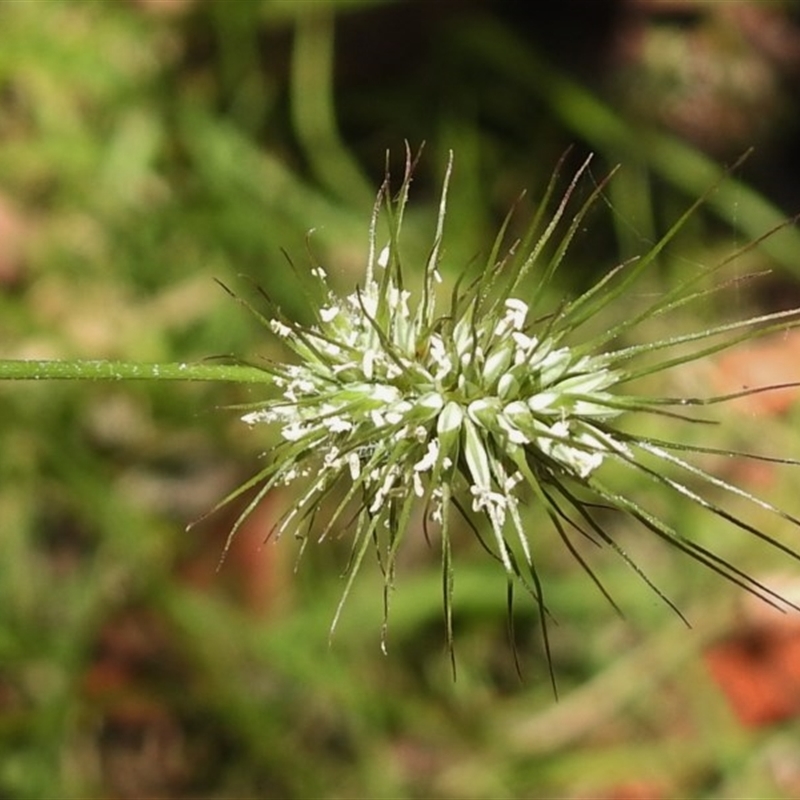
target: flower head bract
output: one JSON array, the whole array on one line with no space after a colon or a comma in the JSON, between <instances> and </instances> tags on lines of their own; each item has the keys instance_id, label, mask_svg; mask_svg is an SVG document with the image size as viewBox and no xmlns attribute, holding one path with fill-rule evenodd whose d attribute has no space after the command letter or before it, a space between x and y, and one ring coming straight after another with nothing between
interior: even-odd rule
<instances>
[{"instance_id":1,"label":"flower head bract","mask_svg":"<svg viewBox=\"0 0 800 800\"><path fill-rule=\"evenodd\" d=\"M298 483L299 497L276 526L276 532L307 529L320 538L352 519L352 552L342 604L367 553L376 547L385 579L385 610L393 583L398 549L410 529L415 509L423 508L425 527L436 526L441 541L446 634L452 653L452 515L462 516L507 573L510 587L520 586L536 600L548 657L548 607L536 552L544 544L526 528L522 505L532 501L544 509L558 538L610 602L614 601L572 539L577 535L613 549L672 607L681 613L622 550L602 519L609 508L617 511L737 585L773 604L781 600L773 591L601 479L601 466L611 459L668 491L797 558L795 550L726 510L723 497L742 499L797 527L800 520L697 466L689 456L713 450L631 434L619 422L632 415L661 415L689 422L689 407L714 404L734 397L656 398L628 392L629 382L714 353L750 337L800 324L798 310L766 314L641 344L618 344L630 329L719 290L704 283L721 265L706 268L636 313L626 313L611 329L593 330L587 323L623 296L680 228L694 205L646 255L614 268L591 289L550 309L541 309L548 286L590 207L604 189L602 182L570 217L567 210L587 159L552 213L545 210L557 184L557 171L528 233L505 249L507 219L482 270L472 278L466 273L442 299L440 271L452 156L445 177L434 238L416 295L407 287L400 239L413 166L409 157L399 194L391 196L388 178L379 192L371 222L364 283L343 299L331 292L323 267L312 267L314 323L305 325L287 318L263 291L266 315L247 304L294 355L290 363L260 363L270 376L277 395L249 409L242 419L250 426L275 425L281 438L262 471L222 502L257 489L234 530L272 488ZM334 504L322 521L316 515L323 503Z\"/></svg>"}]
</instances>

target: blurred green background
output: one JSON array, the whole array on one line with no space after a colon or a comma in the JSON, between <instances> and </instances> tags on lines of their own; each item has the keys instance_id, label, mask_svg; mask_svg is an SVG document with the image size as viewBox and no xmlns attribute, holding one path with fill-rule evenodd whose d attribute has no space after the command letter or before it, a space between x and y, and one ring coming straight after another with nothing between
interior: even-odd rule
<instances>
[{"instance_id":1,"label":"blurred green background","mask_svg":"<svg viewBox=\"0 0 800 800\"><path fill-rule=\"evenodd\" d=\"M423 254L433 232L439 184L449 148L456 156L444 265L447 279L488 250L502 218L523 189L519 218L523 223L568 145L573 169L590 150L596 155L585 193L617 162L623 164L562 272L559 292L574 292L648 245L750 145L756 152L688 225L642 291L643 295L749 241L800 207L800 5L796 2L661 0L517 3L482 0L217 0L7 0L0 5L0 358L110 358L166 362L218 355L279 355L265 331L217 287L214 277L238 290L242 273L262 285L291 316L306 315L284 249L302 271L309 246L339 289L349 292L362 275L371 207L388 152L399 175L405 140L416 150L425 141L407 222L410 247ZM515 613L523 680L518 679L507 639L505 578L464 533L455 571L457 679L454 683L444 642L438 552L409 541L393 602L388 657L380 653L381 581L377 566L362 573L331 645L327 632L342 586L347 540L310 547L295 572L296 542L260 543L290 496L271 496L241 533L220 572L215 567L237 509L224 510L188 532L184 527L257 470L272 434L246 428L226 406L259 399L250 386L70 384L0 385L0 798L544 798L800 797L797 708L754 720L737 714L702 654L746 620L739 595L636 531L615 531L696 626L688 631L621 563L600 553L598 572L628 614L618 617L533 512L531 524L556 625L551 632L561 700L553 701L534 608L519 601ZM734 265L733 275L772 267L771 277L727 294L708 313L737 316L797 303L800 248L796 231L783 231ZM712 444L798 455L797 417L790 408L758 409L715 432ZM651 500L675 525L745 562L755 574L788 567L698 513L657 497ZM793 502L790 468L757 473L718 458L710 463L782 505ZM698 372L689 391L703 392L711 373ZM778 369L763 382L798 379Z\"/></svg>"}]
</instances>

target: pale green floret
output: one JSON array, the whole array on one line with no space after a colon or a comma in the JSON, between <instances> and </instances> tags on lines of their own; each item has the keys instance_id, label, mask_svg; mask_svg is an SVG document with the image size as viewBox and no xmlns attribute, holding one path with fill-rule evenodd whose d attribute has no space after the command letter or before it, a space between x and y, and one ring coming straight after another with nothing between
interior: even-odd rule
<instances>
[{"instance_id":1,"label":"pale green floret","mask_svg":"<svg viewBox=\"0 0 800 800\"><path fill-rule=\"evenodd\" d=\"M452 444L454 434L457 434L460 429L464 416L463 407L454 401L450 401L444 407L438 419L437 426L437 433L443 441Z\"/></svg>"},{"instance_id":2,"label":"pale green floret","mask_svg":"<svg viewBox=\"0 0 800 800\"><path fill-rule=\"evenodd\" d=\"M620 378L603 357L576 356L553 338L540 339L527 330L529 306L519 298L505 298L499 316L486 315L476 323L471 308L442 327L434 325L433 307L409 309L410 293L388 278L380 288L374 280L339 303L328 289L322 269L317 272L329 302L320 310L318 327L304 329L273 320L270 327L294 349L302 363L277 370L276 382L284 396L243 417L248 424L276 423L292 457L276 466L272 483L288 484L301 476L308 481L309 469L298 470L296 459L318 458L320 466L304 495L278 526L278 534L309 512L345 474L352 485L322 533L324 537L351 498L363 497L357 537L360 553L379 528L401 537L409 518L410 500L424 502L428 518L441 526L446 538L454 482L466 480L474 511L487 517L500 560L509 575L520 575L505 532L511 527L526 563L533 569L532 555L519 510L520 490L552 475L587 480L611 453L631 457L627 447L595 426L619 415L609 391ZM387 247L382 252L377 266L389 265L392 251Z\"/></svg>"},{"instance_id":3,"label":"pale green floret","mask_svg":"<svg viewBox=\"0 0 800 800\"><path fill-rule=\"evenodd\" d=\"M423 478L437 479L445 460L452 466L462 450L475 507L486 511L499 538L517 481L501 481L502 463L487 454L491 445L533 448L568 473L584 479L597 469L609 452L621 452L621 445L586 423L590 419L607 420L621 413L605 402L618 376L599 358L574 358L570 349L525 333L529 306L519 298L505 298L501 318L474 323L469 312L451 324L449 337L425 329L429 322L421 312L412 316L409 306L410 293L389 280L384 284L384 299L375 280L340 304L333 301L319 311L320 326L303 331L273 319L272 330L290 343L306 362L283 370L283 399L242 417L249 424L279 422L284 441L299 442L305 439L323 455L323 471L316 490L323 491L341 468L340 450L345 453L352 480L360 480L371 495L370 510L376 509L404 481L411 480L414 495L424 495ZM406 442L404 450L381 440L388 435ZM388 265L392 254L388 247L382 251L378 266ZM347 445L348 440L361 443L375 440L370 450ZM386 324L378 321L387 308L392 312ZM360 464L370 462L369 473L361 473ZM324 283L324 270L313 273Z\"/></svg>"}]
</instances>

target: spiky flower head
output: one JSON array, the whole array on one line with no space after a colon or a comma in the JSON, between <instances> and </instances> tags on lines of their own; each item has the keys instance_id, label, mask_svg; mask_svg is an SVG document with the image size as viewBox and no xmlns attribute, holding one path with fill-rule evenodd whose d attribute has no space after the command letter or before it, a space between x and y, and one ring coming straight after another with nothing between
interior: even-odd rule
<instances>
[{"instance_id":1,"label":"spiky flower head","mask_svg":"<svg viewBox=\"0 0 800 800\"><path fill-rule=\"evenodd\" d=\"M351 564L342 603L368 550L377 545L388 591L393 584L396 555L418 505L424 509L425 525L437 524L442 547L447 640L452 645L451 517L455 509L480 537L476 514L489 524L491 549L513 585L522 585L537 601L547 646L546 605L534 551L540 544L526 530L520 505L531 500L544 508L561 540L612 604L613 600L569 538L576 533L614 549L652 586L601 524L598 508L617 508L666 541L768 602L776 599L771 591L737 568L680 533L636 501L606 486L597 473L609 458L645 475L654 483L706 508L713 514L795 555L787 548L666 472L676 470L722 492L745 498L797 525L799 520L688 462L681 451L694 449L684 444L637 437L617 425L624 416L641 412L679 416L667 407L715 403L729 398L649 398L625 392L629 381L716 352L746 337L799 323L797 311L775 313L636 346L615 346L622 334L645 320L707 296L712 289L696 287L717 265L668 292L639 314L624 316L614 327L579 338L575 333L627 290L680 228L682 218L644 258L618 266L591 289L547 312L538 308L573 236L602 187L602 183L565 224L566 210L586 161L549 220L543 214L558 179L555 173L540 213L525 236L501 254L507 220L480 275L462 277L442 304L439 274L452 156L444 180L436 231L416 301L405 284L400 237L412 171L410 158L399 193L392 198L387 178L378 195L371 223L364 284L342 299L330 290L323 267L312 267L314 324L303 325L285 317L263 292L270 311L261 321L295 353L292 363L266 363L278 394L242 416L248 426L277 425L281 440L264 469L225 501L258 485L259 489L241 519L274 487L301 483L300 497L277 525L277 533L307 526L321 539L356 510ZM655 353L700 342L698 349L653 361ZM315 514L323 502L334 502L333 512L318 525ZM531 272L538 278L532 294L525 280ZM379 241L379 222L387 224L386 240ZM635 366L642 355L651 357L646 366Z\"/></svg>"}]
</instances>

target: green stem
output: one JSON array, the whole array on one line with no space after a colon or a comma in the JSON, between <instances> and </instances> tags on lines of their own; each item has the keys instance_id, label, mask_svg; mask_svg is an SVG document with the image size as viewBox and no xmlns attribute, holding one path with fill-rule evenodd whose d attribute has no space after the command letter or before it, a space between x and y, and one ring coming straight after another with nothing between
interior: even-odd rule
<instances>
[{"instance_id":1,"label":"green stem","mask_svg":"<svg viewBox=\"0 0 800 800\"><path fill-rule=\"evenodd\" d=\"M215 363L151 363L97 360L77 361L21 360L0 360L0 380L138 380L223 381L245 383L268 383L272 380L269 373L250 366Z\"/></svg>"}]
</instances>

